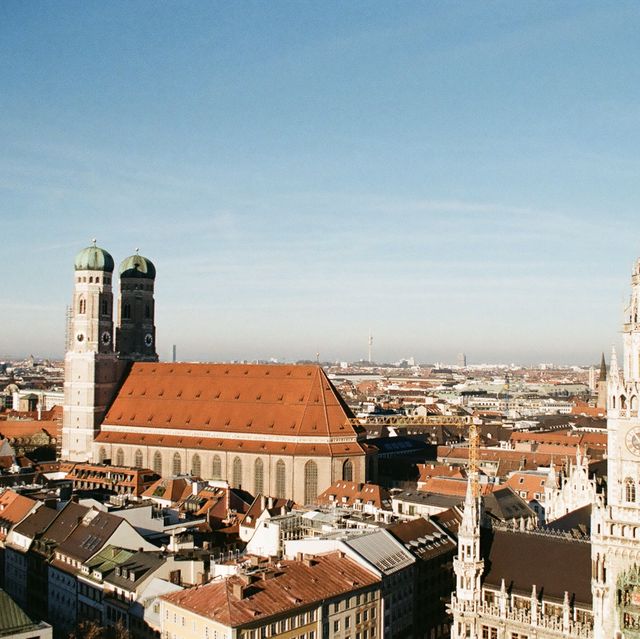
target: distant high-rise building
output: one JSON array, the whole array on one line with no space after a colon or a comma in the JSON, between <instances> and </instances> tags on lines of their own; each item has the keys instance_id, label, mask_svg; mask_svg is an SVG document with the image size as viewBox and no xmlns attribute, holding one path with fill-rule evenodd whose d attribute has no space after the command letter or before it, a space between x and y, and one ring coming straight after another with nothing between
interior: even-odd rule
<instances>
[{"instance_id":1,"label":"distant high-rise building","mask_svg":"<svg viewBox=\"0 0 640 639\"><path fill-rule=\"evenodd\" d=\"M458 367L462 368L466 368L467 366L467 358L465 353L463 352L462 352L457 355L457 361Z\"/></svg>"}]
</instances>

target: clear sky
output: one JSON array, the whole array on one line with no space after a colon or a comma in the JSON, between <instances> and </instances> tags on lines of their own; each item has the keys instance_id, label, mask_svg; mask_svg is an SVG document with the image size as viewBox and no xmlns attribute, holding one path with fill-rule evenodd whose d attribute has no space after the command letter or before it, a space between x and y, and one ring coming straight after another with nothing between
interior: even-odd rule
<instances>
[{"instance_id":1,"label":"clear sky","mask_svg":"<svg viewBox=\"0 0 640 639\"><path fill-rule=\"evenodd\" d=\"M216 360L269 358L357 359L366 356L368 330L374 334L374 359L390 361L414 355L421 362L452 361L463 350L470 361L593 362L617 340L632 264L640 252L640 5L636 2L331 2L29 2L5 0L0 4L0 272L0 355L62 355L65 307L71 299L74 255L94 238L119 261L139 247L157 266L157 331L161 358L177 343L179 358Z\"/></svg>"}]
</instances>

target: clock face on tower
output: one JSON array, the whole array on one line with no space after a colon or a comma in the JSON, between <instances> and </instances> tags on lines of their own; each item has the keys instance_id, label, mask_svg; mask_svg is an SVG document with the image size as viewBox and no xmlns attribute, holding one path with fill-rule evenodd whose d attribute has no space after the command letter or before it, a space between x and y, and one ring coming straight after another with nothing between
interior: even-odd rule
<instances>
[{"instance_id":1,"label":"clock face on tower","mask_svg":"<svg viewBox=\"0 0 640 639\"><path fill-rule=\"evenodd\" d=\"M111 336L109 332L108 331L104 331L101 336L101 340L104 345L108 345L111 341Z\"/></svg>"},{"instance_id":2,"label":"clock face on tower","mask_svg":"<svg viewBox=\"0 0 640 639\"><path fill-rule=\"evenodd\" d=\"M149 347L152 345L153 341L153 336L149 333L147 333L144 338L144 342L147 347Z\"/></svg>"},{"instance_id":3,"label":"clock face on tower","mask_svg":"<svg viewBox=\"0 0 640 639\"><path fill-rule=\"evenodd\" d=\"M629 451L633 454L640 457L640 427L636 427L628 432L625 441L626 445Z\"/></svg>"}]
</instances>

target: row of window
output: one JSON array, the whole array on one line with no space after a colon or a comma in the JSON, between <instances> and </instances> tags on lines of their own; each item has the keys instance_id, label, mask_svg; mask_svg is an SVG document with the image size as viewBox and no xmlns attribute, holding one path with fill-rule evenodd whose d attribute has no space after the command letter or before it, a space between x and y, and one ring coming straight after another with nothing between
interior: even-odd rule
<instances>
[{"instance_id":1,"label":"row of window","mask_svg":"<svg viewBox=\"0 0 640 639\"><path fill-rule=\"evenodd\" d=\"M318 473L317 464L310 459L304 466L304 497L305 503L311 503L316 500L318 489ZM276 462L275 471L275 496L281 498L286 497L286 467L284 461L280 459ZM261 458L257 458L254 462L254 484L253 489L255 494L264 493L264 464ZM242 460L237 455L232 462L231 486L235 488L242 488L243 467ZM222 479L222 461L220 455L214 455L212 462L212 479ZM196 452L191 458L191 475L202 477L202 465L200 456ZM172 475L176 476L182 474L182 456L179 452L175 452L172 459ZM156 451L153 456L152 469L158 474L162 476L163 464L161 451ZM115 466L125 466L125 456L123 448L117 448L115 456ZM143 453L138 448L134 455L134 466L143 467ZM353 466L351 461L347 460L343 466L343 473L353 477ZM102 446L99 450L99 462L103 463L107 456L106 449Z\"/></svg>"},{"instance_id":2,"label":"row of window","mask_svg":"<svg viewBox=\"0 0 640 639\"><path fill-rule=\"evenodd\" d=\"M99 276L93 277L94 276L89 276L88 281L88 283L100 283L100 278ZM77 277L77 282L80 283L87 283L87 278L88 277L85 276L81 277ZM106 276L104 278L104 284L111 284L111 278Z\"/></svg>"}]
</instances>

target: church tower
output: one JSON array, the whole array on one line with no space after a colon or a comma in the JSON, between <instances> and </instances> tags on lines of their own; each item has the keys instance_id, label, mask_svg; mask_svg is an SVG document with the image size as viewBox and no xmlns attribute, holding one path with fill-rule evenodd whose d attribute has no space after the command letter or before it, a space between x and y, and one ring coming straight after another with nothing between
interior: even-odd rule
<instances>
[{"instance_id":1,"label":"church tower","mask_svg":"<svg viewBox=\"0 0 640 639\"><path fill-rule=\"evenodd\" d=\"M480 547L480 530L481 498L478 494L478 483L477 470L472 468L469 474L463 516L458 535L458 553L454 561L454 570L456 578L456 591L452 597L451 609L454 617L451 635L451 639L479 639L478 614L481 601L481 579L484 568L484 562L481 556Z\"/></svg>"},{"instance_id":2,"label":"church tower","mask_svg":"<svg viewBox=\"0 0 640 639\"><path fill-rule=\"evenodd\" d=\"M608 380L607 423L608 445L608 471L606 499L594 505L592 516L592 584L594 615L594 639L637 639L640 626L640 417L639 410L640 378L640 259L633 269L630 301L624 312L623 337L623 371L619 370L615 348L612 353Z\"/></svg>"},{"instance_id":3,"label":"church tower","mask_svg":"<svg viewBox=\"0 0 640 639\"><path fill-rule=\"evenodd\" d=\"M73 299L71 310L69 343L65 357L65 370L62 445L62 459L73 461L87 461L91 459L92 444L106 410L114 395L119 379L117 361L114 349L113 300L111 281L115 263L108 252L96 246L95 241L93 245L82 250L75 258L75 277Z\"/></svg>"},{"instance_id":4,"label":"church tower","mask_svg":"<svg viewBox=\"0 0 640 639\"><path fill-rule=\"evenodd\" d=\"M119 360L127 361L158 361L155 339L156 332L154 318L155 311L154 288L156 271L153 262L137 253L123 260L119 268L120 282L120 294L118 308L119 315L116 336L116 346Z\"/></svg>"},{"instance_id":5,"label":"church tower","mask_svg":"<svg viewBox=\"0 0 640 639\"><path fill-rule=\"evenodd\" d=\"M606 409L607 407L608 387L607 380L607 370L604 353L602 353L599 376L596 389L597 395L597 408Z\"/></svg>"}]
</instances>

